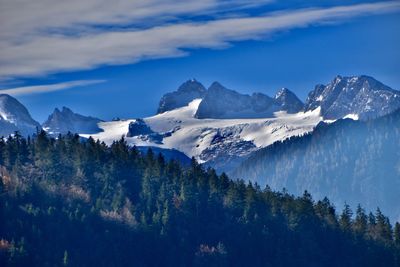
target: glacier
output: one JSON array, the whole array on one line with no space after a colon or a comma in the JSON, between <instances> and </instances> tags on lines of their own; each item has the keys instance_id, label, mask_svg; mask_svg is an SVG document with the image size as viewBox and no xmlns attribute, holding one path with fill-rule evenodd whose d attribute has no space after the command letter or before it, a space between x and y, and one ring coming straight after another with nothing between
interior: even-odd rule
<instances>
[{"instance_id":1,"label":"glacier","mask_svg":"<svg viewBox=\"0 0 400 267\"><path fill-rule=\"evenodd\" d=\"M290 114L284 111L275 112L270 118L242 119L197 119L195 115L202 99L195 99L186 106L182 107L149 117L143 119L146 125L154 132L163 137L161 142L155 141L145 134L143 135L130 136L128 133L129 125L140 119L131 119L116 121L99 122L98 126L103 131L95 134L81 134L81 136L87 138L91 137L104 142L109 145L114 141L124 137L128 144L138 146L149 146L170 149L176 149L184 153L189 157L193 157L201 163L204 163L214 158L216 153L221 151L215 150L215 153L204 153L215 147L219 147L223 146L223 154L219 156L237 156L244 157L256 150L267 146L277 141L281 141L293 136L298 136L312 131L317 124L323 120L319 107L311 111L301 112ZM243 142L248 142L247 149L241 149Z\"/></svg>"}]
</instances>

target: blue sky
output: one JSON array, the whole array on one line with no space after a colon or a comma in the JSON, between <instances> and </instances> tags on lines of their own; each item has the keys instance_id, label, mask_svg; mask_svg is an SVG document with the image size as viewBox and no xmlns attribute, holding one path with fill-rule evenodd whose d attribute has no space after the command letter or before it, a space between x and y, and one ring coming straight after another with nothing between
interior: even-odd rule
<instances>
[{"instance_id":1,"label":"blue sky","mask_svg":"<svg viewBox=\"0 0 400 267\"><path fill-rule=\"evenodd\" d=\"M395 89L400 89L400 49L400 1L274 1L236 0L175 1L165 0L135 1L116 1L110 7L108 1L98 0L79 1L73 0L55 4L53 0L22 1L0 0L0 88L0 92L12 94L28 107L34 118L42 123L55 107L67 106L80 113L110 119L117 116L127 118L148 116L155 113L159 99L164 93L175 90L185 80L195 78L207 86L216 80L228 87L246 93L257 91L272 95L281 87L288 87L303 100L316 83L327 83L336 75L370 75Z\"/></svg>"}]
</instances>

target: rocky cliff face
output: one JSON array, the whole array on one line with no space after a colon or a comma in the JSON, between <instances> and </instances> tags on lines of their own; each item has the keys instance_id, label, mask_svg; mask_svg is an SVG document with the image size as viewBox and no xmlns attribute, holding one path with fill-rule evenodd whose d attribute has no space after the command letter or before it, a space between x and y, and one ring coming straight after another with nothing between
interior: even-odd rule
<instances>
[{"instance_id":1,"label":"rocky cliff face","mask_svg":"<svg viewBox=\"0 0 400 267\"><path fill-rule=\"evenodd\" d=\"M304 105L303 103L293 92L286 88L282 88L277 92L275 96L275 100L279 106L280 108L278 109L285 111L289 113L295 113L299 112L303 109Z\"/></svg>"},{"instance_id":2,"label":"rocky cliff face","mask_svg":"<svg viewBox=\"0 0 400 267\"><path fill-rule=\"evenodd\" d=\"M97 133L101 131L97 124L103 120L89 116L85 116L75 113L67 107L63 107L60 111L57 107L54 111L42 125L47 132L51 134L64 134L69 132L74 133L79 133L86 134Z\"/></svg>"},{"instance_id":3,"label":"rocky cliff face","mask_svg":"<svg viewBox=\"0 0 400 267\"><path fill-rule=\"evenodd\" d=\"M326 85L317 85L314 90L310 92L305 104L305 110L311 110L320 106L322 116L326 119L340 119L350 114L354 115L363 120L373 119L391 113L400 107L400 92L393 89L368 76L359 76L345 77L337 76L333 81Z\"/></svg>"},{"instance_id":4,"label":"rocky cliff face","mask_svg":"<svg viewBox=\"0 0 400 267\"><path fill-rule=\"evenodd\" d=\"M233 90L227 89L218 82L214 82L207 91L201 103L200 104L196 113L196 117L200 119L209 118L220 119L243 118L259 118L271 116L273 112L278 110L279 108L274 99L261 93L255 93L252 95L241 94Z\"/></svg>"}]
</instances>

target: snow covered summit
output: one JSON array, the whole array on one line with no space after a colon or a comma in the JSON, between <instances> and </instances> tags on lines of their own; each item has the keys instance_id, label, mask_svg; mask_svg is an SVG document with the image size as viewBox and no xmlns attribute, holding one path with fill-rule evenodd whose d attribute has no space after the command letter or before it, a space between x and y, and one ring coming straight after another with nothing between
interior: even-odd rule
<instances>
[{"instance_id":1,"label":"snow covered summit","mask_svg":"<svg viewBox=\"0 0 400 267\"><path fill-rule=\"evenodd\" d=\"M288 112L289 113L296 113L302 110L304 105L303 103L293 92L286 88L282 88L276 93L275 98L276 101L280 107L280 110L284 110Z\"/></svg>"},{"instance_id":2,"label":"snow covered summit","mask_svg":"<svg viewBox=\"0 0 400 267\"><path fill-rule=\"evenodd\" d=\"M15 131L19 131L23 135L30 135L35 134L37 130L41 128L40 124L32 118L25 106L21 104L18 100L6 94L0 94L0 136L7 136L14 133Z\"/></svg>"},{"instance_id":3,"label":"snow covered summit","mask_svg":"<svg viewBox=\"0 0 400 267\"><path fill-rule=\"evenodd\" d=\"M178 108L185 106L189 103L195 99L199 98L203 98L206 91L205 87L200 83L194 79L192 79L187 81L180 86L177 91L165 94L161 99L158 108L157 113L161 113Z\"/></svg>"}]
</instances>

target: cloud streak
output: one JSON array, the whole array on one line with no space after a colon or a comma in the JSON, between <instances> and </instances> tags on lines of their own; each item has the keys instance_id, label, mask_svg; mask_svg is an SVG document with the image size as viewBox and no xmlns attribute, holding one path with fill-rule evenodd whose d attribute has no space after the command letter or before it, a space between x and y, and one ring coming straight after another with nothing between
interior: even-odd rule
<instances>
[{"instance_id":1,"label":"cloud streak","mask_svg":"<svg viewBox=\"0 0 400 267\"><path fill-rule=\"evenodd\" d=\"M82 26L91 27L98 25L106 25L119 26L130 25L141 26L155 22L162 23L184 15L203 14L216 14L222 11L231 10L238 10L250 7L255 7L269 3L272 0L157 0L115 0L111 1L107 0L71 0L67 1L47 0L0 0L0 17L1 27L0 36L5 37L22 39L28 39L39 33L45 33L55 29L68 30L72 32L77 28L81 28Z\"/></svg>"},{"instance_id":2,"label":"cloud streak","mask_svg":"<svg viewBox=\"0 0 400 267\"><path fill-rule=\"evenodd\" d=\"M36 15L26 14L27 18L21 19L11 17L13 5L1 11L0 16L7 24L0 26L0 78L18 77L42 75L56 72L92 69L104 65L116 65L133 63L148 59L184 56L188 54L188 49L206 48L215 49L225 48L238 41L261 39L280 31L312 26L324 23L339 23L353 17L388 13L400 11L400 2L396 1L321 8L294 10L270 13L258 16L246 16L222 18L217 16L211 19L190 21L175 19L181 15L186 15L196 12L218 13L222 10L239 9L254 5L266 4L271 1L218 1L214 0L196 1L183 1L181 6L174 4L175 1L156 0L148 1L119 1L105 13L107 1L68 1L63 4L57 3L57 7L51 5L52 0L42 0L37 2L49 5L48 9L40 9ZM158 22L151 26L147 21L154 17L158 17ZM60 5L67 10L63 13L58 12ZM99 24L108 25L99 30ZM30 6L38 1L28 1ZM36 21L46 21L46 23L36 23ZM94 4L99 3L100 8Z\"/></svg>"},{"instance_id":3,"label":"cloud streak","mask_svg":"<svg viewBox=\"0 0 400 267\"><path fill-rule=\"evenodd\" d=\"M107 81L103 80L78 80L76 81L72 81L54 84L45 85L29 86L15 88L5 89L0 90L0 94L7 94L15 96L22 95L32 94L47 93L56 91L65 90L77 87L81 87L91 85L102 83Z\"/></svg>"}]
</instances>

